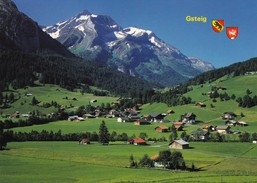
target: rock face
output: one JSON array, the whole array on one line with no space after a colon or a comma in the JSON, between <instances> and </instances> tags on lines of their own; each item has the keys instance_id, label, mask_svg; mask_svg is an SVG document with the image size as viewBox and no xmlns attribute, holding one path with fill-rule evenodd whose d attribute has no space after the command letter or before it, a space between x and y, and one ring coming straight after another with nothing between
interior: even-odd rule
<instances>
[{"instance_id":1,"label":"rock face","mask_svg":"<svg viewBox=\"0 0 257 183\"><path fill-rule=\"evenodd\" d=\"M53 40L50 36L43 32L36 22L35 22L30 18L24 14L19 11L14 3L10 0L0 0L0 50L17 50L27 52L45 51L57 53L69 57L75 56L69 52L65 47L55 40Z\"/></svg>"},{"instance_id":2,"label":"rock face","mask_svg":"<svg viewBox=\"0 0 257 183\"><path fill-rule=\"evenodd\" d=\"M166 86L171 86L185 81L201 73L215 68L212 65L199 59L188 57L184 55L176 48L166 43L160 39L151 31L133 27L129 27L124 29L120 26L109 16L95 15L85 10L76 16L52 26L45 27L43 30L48 33L51 37L55 38L67 48L75 54L86 59L92 59L112 67L120 71L134 76L138 76L151 82L156 82Z\"/></svg>"}]
</instances>

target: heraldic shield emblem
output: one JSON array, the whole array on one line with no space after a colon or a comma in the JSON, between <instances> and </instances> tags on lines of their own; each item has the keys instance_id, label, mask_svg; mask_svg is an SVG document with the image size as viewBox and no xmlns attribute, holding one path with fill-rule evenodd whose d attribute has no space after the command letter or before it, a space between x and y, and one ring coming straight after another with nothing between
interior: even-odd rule
<instances>
[{"instance_id":1,"label":"heraldic shield emblem","mask_svg":"<svg viewBox=\"0 0 257 183\"><path fill-rule=\"evenodd\" d=\"M219 33L220 32L224 29L224 20L212 20L212 27L214 31Z\"/></svg>"},{"instance_id":2,"label":"heraldic shield emblem","mask_svg":"<svg viewBox=\"0 0 257 183\"><path fill-rule=\"evenodd\" d=\"M226 29L226 33L229 39L235 39L238 35L238 31L239 33L238 28L239 27L227 27Z\"/></svg>"}]
</instances>

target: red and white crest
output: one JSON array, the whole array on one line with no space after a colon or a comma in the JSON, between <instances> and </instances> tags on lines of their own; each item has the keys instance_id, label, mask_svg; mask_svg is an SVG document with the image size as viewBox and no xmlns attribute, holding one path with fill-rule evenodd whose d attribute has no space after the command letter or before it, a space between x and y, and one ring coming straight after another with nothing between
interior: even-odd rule
<instances>
[{"instance_id":1,"label":"red and white crest","mask_svg":"<svg viewBox=\"0 0 257 183\"><path fill-rule=\"evenodd\" d=\"M238 27L227 27L226 29L226 33L229 39L235 39L238 35L238 31L239 33Z\"/></svg>"}]
</instances>

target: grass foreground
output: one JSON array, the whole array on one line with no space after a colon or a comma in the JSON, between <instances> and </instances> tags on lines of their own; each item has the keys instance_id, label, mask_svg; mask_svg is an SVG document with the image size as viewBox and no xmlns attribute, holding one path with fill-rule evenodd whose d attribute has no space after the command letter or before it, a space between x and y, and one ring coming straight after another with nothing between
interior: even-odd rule
<instances>
[{"instance_id":1,"label":"grass foreground","mask_svg":"<svg viewBox=\"0 0 257 183\"><path fill-rule=\"evenodd\" d=\"M160 169L131 169L126 167L129 165L129 157L132 153L137 162L145 154L152 156L158 153L159 151L168 149L167 143L153 143L148 146L141 146L127 145L122 142L114 142L107 146L103 146L96 142L90 145L80 145L76 142L15 142L7 144L10 150L0 151L0 183L23 182L253 182L257 180L257 172L256 168L257 160L256 156L257 152L257 145L249 143L219 143L195 142L190 143L191 149L182 150L183 155L188 167L192 162L201 170L197 172L177 171L171 171Z\"/></svg>"}]
</instances>

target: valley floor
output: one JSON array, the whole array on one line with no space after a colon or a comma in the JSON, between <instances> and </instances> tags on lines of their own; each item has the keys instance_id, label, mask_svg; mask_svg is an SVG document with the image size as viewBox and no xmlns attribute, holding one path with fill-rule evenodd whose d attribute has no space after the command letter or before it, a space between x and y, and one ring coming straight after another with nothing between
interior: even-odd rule
<instances>
[{"instance_id":1,"label":"valley floor","mask_svg":"<svg viewBox=\"0 0 257 183\"><path fill-rule=\"evenodd\" d=\"M197 172L175 171L171 171L160 169L136 169L126 168L129 164L129 157L132 153L137 162L145 154L152 156L163 150L168 149L167 143L155 143L148 146L141 146L127 145L122 142L115 142L107 146L103 146L96 142L89 145L80 145L76 142L15 142L7 144L10 150L0 152L0 183L25 182L255 182L257 179L257 172L256 168L257 160L256 156L257 152L257 145L249 143L222 143L194 142L190 143L190 149L185 150L181 150L188 167L192 162L201 170Z\"/></svg>"}]
</instances>

